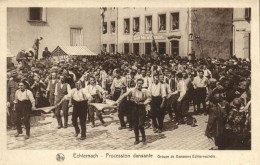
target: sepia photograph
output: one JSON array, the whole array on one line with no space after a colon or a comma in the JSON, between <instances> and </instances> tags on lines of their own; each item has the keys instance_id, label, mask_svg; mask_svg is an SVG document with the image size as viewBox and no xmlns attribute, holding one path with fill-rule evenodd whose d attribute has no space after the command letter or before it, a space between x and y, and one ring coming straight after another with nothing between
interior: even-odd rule
<instances>
[{"instance_id":1,"label":"sepia photograph","mask_svg":"<svg viewBox=\"0 0 260 165\"><path fill-rule=\"evenodd\" d=\"M7 70L6 103L6 150L206 150L251 150L251 60L253 54L252 37L260 34L251 34L252 9L247 6L243 7L184 7L178 8L173 5L168 7L69 7L36 7L32 5L31 7L6 7L7 35ZM57 160L64 160L63 155L57 155Z\"/></svg>"}]
</instances>

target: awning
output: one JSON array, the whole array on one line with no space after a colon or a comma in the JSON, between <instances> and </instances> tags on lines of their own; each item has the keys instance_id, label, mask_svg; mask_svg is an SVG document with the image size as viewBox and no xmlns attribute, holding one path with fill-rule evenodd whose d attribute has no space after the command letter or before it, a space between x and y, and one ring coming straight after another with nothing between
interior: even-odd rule
<instances>
[{"instance_id":1,"label":"awning","mask_svg":"<svg viewBox=\"0 0 260 165\"><path fill-rule=\"evenodd\" d=\"M180 36L174 35L170 35L169 37L168 35L168 39L175 39L173 38L177 39L180 39L182 37Z\"/></svg>"},{"instance_id":2,"label":"awning","mask_svg":"<svg viewBox=\"0 0 260 165\"><path fill-rule=\"evenodd\" d=\"M52 53L52 56L62 56L66 55L73 56L94 56L98 55L94 53L87 48L87 46L57 46Z\"/></svg>"}]
</instances>

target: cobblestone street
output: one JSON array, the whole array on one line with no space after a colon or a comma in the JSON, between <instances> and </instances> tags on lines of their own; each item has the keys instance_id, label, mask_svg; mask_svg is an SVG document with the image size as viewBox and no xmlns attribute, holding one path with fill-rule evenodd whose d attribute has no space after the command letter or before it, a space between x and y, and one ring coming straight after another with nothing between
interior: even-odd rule
<instances>
[{"instance_id":1,"label":"cobblestone street","mask_svg":"<svg viewBox=\"0 0 260 165\"><path fill-rule=\"evenodd\" d=\"M66 129L56 129L57 125L57 120L49 115L44 116L40 121L34 121L32 117L31 138L25 141L24 139L25 129L20 137L14 137L16 130L11 130L7 132L7 148L11 150L19 149L26 150L41 150L39 149L60 150L76 149L83 150L154 150L208 150L211 146L204 133L206 128L208 116L200 115L194 117L197 119L197 127L192 127L189 125L181 125L176 129L173 128L174 124L171 120L170 122L167 114L164 121L165 129L162 133L154 133L151 126L146 131L147 144L143 144L133 145L134 141L134 132L126 129L122 130L118 130L119 124L117 113L108 115L104 115L104 119L107 123L105 127L100 125L98 120L96 120L96 127L92 129L89 123L87 125L87 140L82 141L74 137L74 128L71 122L71 114L69 117L69 127Z\"/></svg>"}]
</instances>

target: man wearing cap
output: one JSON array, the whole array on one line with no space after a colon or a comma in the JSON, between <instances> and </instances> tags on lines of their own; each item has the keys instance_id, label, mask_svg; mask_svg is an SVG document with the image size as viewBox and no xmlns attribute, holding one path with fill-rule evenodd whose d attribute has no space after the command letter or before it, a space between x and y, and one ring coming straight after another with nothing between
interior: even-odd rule
<instances>
[{"instance_id":1,"label":"man wearing cap","mask_svg":"<svg viewBox=\"0 0 260 165\"><path fill-rule=\"evenodd\" d=\"M82 140L86 139L86 121L87 115L88 103L90 103L92 99L91 95L88 92L88 91L83 88L80 81L77 81L76 84L76 88L72 89L71 92L70 98L73 105L72 119L72 123L75 129L75 136L76 138L81 131L81 136L80 140ZM77 119L79 118L81 130L78 126L78 122Z\"/></svg>"},{"instance_id":2,"label":"man wearing cap","mask_svg":"<svg viewBox=\"0 0 260 165\"><path fill-rule=\"evenodd\" d=\"M61 116L61 111L63 111L64 121L64 128L67 128L68 124L68 106L69 102L68 97L70 94L71 88L69 84L67 83L65 83L65 79L64 75L60 75L60 81L56 84L55 89L54 96L55 94L55 107L56 105L55 114L57 119L58 125L57 129L58 128L59 129L63 127L63 124Z\"/></svg>"},{"instance_id":3,"label":"man wearing cap","mask_svg":"<svg viewBox=\"0 0 260 165\"><path fill-rule=\"evenodd\" d=\"M18 89L15 93L14 105L15 103L14 108L16 112L16 120L17 134L14 136L17 137L20 135L18 134L22 134L22 130L21 123L22 123L21 119L23 118L26 130L26 133L25 140L29 139L30 135L30 116L32 109L35 109L35 100L31 91L26 89L25 86L24 82L20 82L19 85L19 91Z\"/></svg>"}]
</instances>

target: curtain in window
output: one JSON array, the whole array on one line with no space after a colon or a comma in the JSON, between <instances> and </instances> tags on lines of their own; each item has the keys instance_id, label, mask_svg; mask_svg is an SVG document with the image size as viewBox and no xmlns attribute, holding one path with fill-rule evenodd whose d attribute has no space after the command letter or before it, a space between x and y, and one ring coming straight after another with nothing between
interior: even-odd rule
<instances>
[{"instance_id":1,"label":"curtain in window","mask_svg":"<svg viewBox=\"0 0 260 165\"><path fill-rule=\"evenodd\" d=\"M70 33L71 42L71 46L83 46L83 36L82 29L80 28L71 28Z\"/></svg>"}]
</instances>

